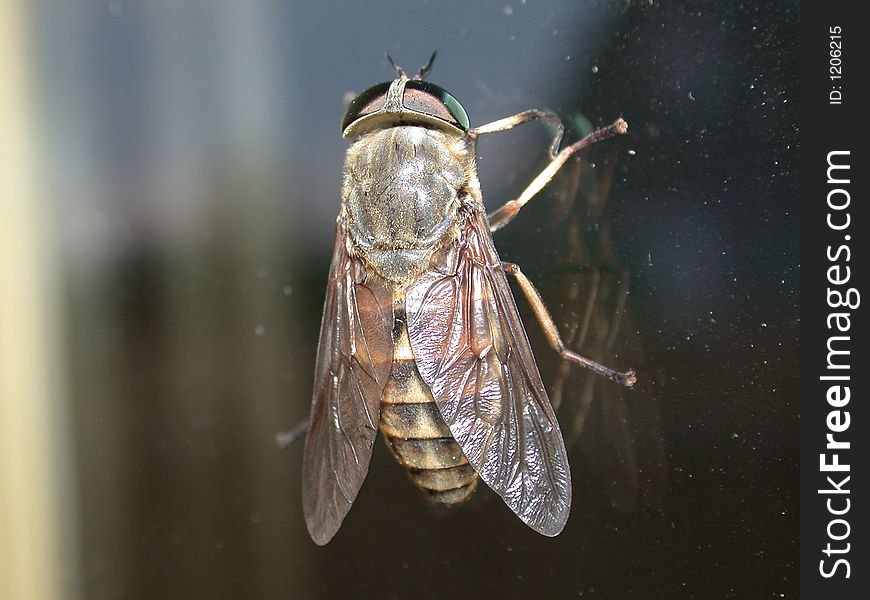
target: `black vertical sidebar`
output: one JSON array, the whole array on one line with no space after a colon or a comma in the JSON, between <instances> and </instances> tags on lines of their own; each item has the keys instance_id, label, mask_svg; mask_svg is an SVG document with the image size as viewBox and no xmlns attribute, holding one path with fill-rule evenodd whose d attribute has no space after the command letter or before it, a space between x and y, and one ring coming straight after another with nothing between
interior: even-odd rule
<instances>
[{"instance_id":1,"label":"black vertical sidebar","mask_svg":"<svg viewBox=\"0 0 870 600\"><path fill-rule=\"evenodd\" d=\"M863 349L868 345L863 306L864 276L870 263L866 250L869 231L866 206L870 168L867 164L866 111L870 107L865 83L870 27L859 14L860 3L834 1L801 3L801 163L801 482L801 597L841 599L867 597L870 535L866 528L867 498L858 489L867 489L868 415L864 405L868 398L864 369L868 367Z\"/></svg>"}]
</instances>

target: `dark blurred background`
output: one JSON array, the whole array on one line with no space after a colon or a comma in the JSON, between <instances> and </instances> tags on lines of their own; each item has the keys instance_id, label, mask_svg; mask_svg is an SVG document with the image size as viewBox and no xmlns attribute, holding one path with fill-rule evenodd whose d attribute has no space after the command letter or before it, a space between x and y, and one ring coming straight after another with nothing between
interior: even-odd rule
<instances>
[{"instance_id":1,"label":"dark blurred background","mask_svg":"<svg viewBox=\"0 0 870 600\"><path fill-rule=\"evenodd\" d=\"M76 2L37 0L22 11L32 103L39 212L36 241L45 254L50 326L43 334L52 356L49 425L33 424L48 454L59 543L57 595L69 598L382 598L488 597L787 598L798 594L798 46L799 2L562 1L305 3L280 1ZM532 107L553 110L569 123L568 141L624 115L631 131L566 166L547 191L495 238L504 259L518 262L540 287L566 338L579 348L617 368L636 367L641 383L631 392L559 364L522 299L518 301L571 449L575 500L567 529L555 540L537 536L482 486L471 503L450 516L433 513L379 441L367 482L337 537L325 548L315 547L305 531L300 500L302 443L279 452L272 437L306 416L346 143L337 131L346 101L372 84L392 78L385 51L412 73L437 49L432 79L460 98L476 126ZM481 140L478 150L484 195L491 208L516 195L546 162L547 128L531 125Z\"/></svg>"}]
</instances>

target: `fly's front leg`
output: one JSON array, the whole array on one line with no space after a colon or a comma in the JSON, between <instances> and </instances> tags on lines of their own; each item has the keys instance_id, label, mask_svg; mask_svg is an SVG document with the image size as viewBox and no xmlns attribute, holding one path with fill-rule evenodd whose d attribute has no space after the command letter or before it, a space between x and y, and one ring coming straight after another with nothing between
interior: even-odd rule
<instances>
[{"instance_id":1,"label":"fly's front leg","mask_svg":"<svg viewBox=\"0 0 870 600\"><path fill-rule=\"evenodd\" d=\"M556 173L570 157L599 141L617 135L625 134L629 128L626 121L620 118L610 125L597 130L578 141L568 146L553 156L551 146L551 162L539 173L522 193L515 199L507 202L488 216L491 231L495 231L510 222L529 201L545 186L550 182Z\"/></svg>"},{"instance_id":2,"label":"fly's front leg","mask_svg":"<svg viewBox=\"0 0 870 600\"><path fill-rule=\"evenodd\" d=\"M573 352L566 347L561 338L557 328L536 287L514 263L503 262L502 265L505 272L515 277L519 285L530 304L539 322L550 345L562 358L581 365L620 384L631 387L636 383L636 376L633 370L622 373L614 370Z\"/></svg>"},{"instance_id":3,"label":"fly's front leg","mask_svg":"<svg viewBox=\"0 0 870 600\"><path fill-rule=\"evenodd\" d=\"M551 160L556 158L562 139L564 132L564 126L561 120L555 115L551 113L536 109L530 109L516 115L504 118L470 130L469 135L475 139L480 135L509 130L521 124L533 121L545 121L555 128L555 133L549 149L549 155Z\"/></svg>"}]
</instances>

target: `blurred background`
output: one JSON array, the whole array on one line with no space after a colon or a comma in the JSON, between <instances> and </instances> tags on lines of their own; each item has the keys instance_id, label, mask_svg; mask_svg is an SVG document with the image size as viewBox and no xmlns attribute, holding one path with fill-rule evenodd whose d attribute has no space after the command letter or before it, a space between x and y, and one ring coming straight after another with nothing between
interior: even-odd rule
<instances>
[{"instance_id":1,"label":"blurred background","mask_svg":"<svg viewBox=\"0 0 870 600\"><path fill-rule=\"evenodd\" d=\"M799 5L796 0L755 3L626 1L370 2L99 1L11 0L0 9L0 170L0 411L0 598L153 598L702 597L795 597L798 592L798 47ZM549 188L495 239L503 258L519 263L536 282L570 345L616 368L636 368L640 384L630 392L563 364L547 346L523 298L518 301L570 448L575 498L567 530L555 539L540 538L482 486L469 504L449 516L432 512L379 441L367 482L337 537L325 548L315 547L305 531L300 500L302 444L278 451L273 435L306 417L346 141L337 131L346 101L369 86L392 78L385 51L413 73L435 49L439 53L430 79L459 97L476 125L532 108L552 109L569 123L568 142L623 115L632 129L566 166ZM481 140L478 149L484 195L491 209L517 194L546 162L547 128L529 125Z\"/></svg>"}]
</instances>

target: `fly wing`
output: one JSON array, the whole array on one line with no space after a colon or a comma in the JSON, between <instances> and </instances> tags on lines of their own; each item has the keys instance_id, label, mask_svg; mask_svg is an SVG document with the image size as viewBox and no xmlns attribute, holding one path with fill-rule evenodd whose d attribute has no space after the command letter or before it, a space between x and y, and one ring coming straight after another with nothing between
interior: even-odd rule
<instances>
[{"instance_id":1,"label":"fly wing","mask_svg":"<svg viewBox=\"0 0 870 600\"><path fill-rule=\"evenodd\" d=\"M303 510L310 535L317 544L324 545L335 535L355 498L366 476L378 428L381 396L389 373L392 354L392 294L381 279L367 274L361 262L348 255L344 227L339 224L323 314L315 372L314 389L309 428L306 439L303 466Z\"/></svg>"},{"instance_id":2,"label":"fly wing","mask_svg":"<svg viewBox=\"0 0 870 600\"><path fill-rule=\"evenodd\" d=\"M450 431L479 475L527 525L542 534L555 537L564 527L570 510L571 496L570 471L562 435L544 387L512 295L482 212L468 214L460 241L442 253L434 269L406 292L406 309L410 341L421 377L428 385Z\"/></svg>"}]
</instances>

